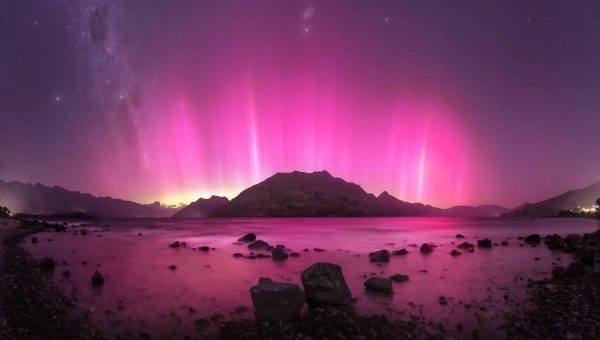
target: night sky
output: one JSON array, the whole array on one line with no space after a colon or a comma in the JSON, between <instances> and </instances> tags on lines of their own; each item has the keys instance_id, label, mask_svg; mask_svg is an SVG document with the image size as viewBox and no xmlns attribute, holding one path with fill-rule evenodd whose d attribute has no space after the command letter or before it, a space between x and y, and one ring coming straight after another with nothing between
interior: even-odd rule
<instances>
[{"instance_id":1,"label":"night sky","mask_svg":"<svg viewBox=\"0 0 600 340\"><path fill-rule=\"evenodd\" d=\"M459 204L499 203L511 207L528 200L534 201L600 180L600 1L169 1L161 0L83 1L4 0L0 2L0 179L57 185L76 190L145 202L186 203L215 193L232 197L243 189L279 171L313 171L325 169L378 195L383 189L404 200L425 202L444 207Z\"/></svg>"}]
</instances>

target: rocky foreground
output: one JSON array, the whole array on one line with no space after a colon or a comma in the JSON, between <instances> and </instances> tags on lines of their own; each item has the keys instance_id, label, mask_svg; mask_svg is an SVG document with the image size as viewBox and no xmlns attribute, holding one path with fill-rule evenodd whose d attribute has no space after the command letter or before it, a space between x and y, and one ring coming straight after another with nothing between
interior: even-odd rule
<instances>
[{"instance_id":1,"label":"rocky foreground","mask_svg":"<svg viewBox=\"0 0 600 340\"><path fill-rule=\"evenodd\" d=\"M32 259L29 253L21 247L22 240L26 236L50 227L46 224L41 224L22 223L20 228L16 227L17 221L11 220L0 220L0 339L103 339L95 329L88 316L76 307L76 302L64 295L45 274L53 270L54 263L50 261L39 262Z\"/></svg>"},{"instance_id":2,"label":"rocky foreground","mask_svg":"<svg viewBox=\"0 0 600 340\"><path fill-rule=\"evenodd\" d=\"M255 318L221 322L215 332L197 334L198 338L243 339L442 339L451 337L479 339L478 331L453 333L448 326L410 313L400 320L380 315L361 315L354 312L353 305L355 301L345 281L341 267L334 264L319 262L305 269L301 275L301 285L261 278L250 290ZM600 231L590 234L561 236L556 234L543 237L536 234L519 238L522 246L545 246L556 252L562 252L575 259L567 267L552 267L552 278L529 283L530 302L510 311L504 321L505 339L600 339ZM36 262L20 245L27 235L32 242L38 242L33 233L49 228L59 232L67 231L62 225L0 219L0 339L103 339L102 335L96 329L88 314L77 307L76 301L66 296L50 279L55 263L50 257ZM271 246L251 233L237 240L241 244L246 244L249 250L262 249L270 251L273 261L284 261L299 254L288 253L284 245ZM408 280L406 275L395 274L390 277L368 277L364 283L365 289L376 294L391 294L393 289L392 281L401 282ZM473 252L475 247L488 248L506 245L482 238L476 245L465 241L456 245L449 255L458 256L465 252ZM369 262L388 262L391 256L401 256L407 254L405 249L392 252L381 250L369 253ZM422 254L437 251L435 245L424 243L419 249ZM102 274L96 272L89 283L93 286L103 284ZM130 337L148 339L152 335L132 332ZM195 322L200 329L210 321L199 319ZM170 248L186 247L184 242L174 242ZM253 254L245 255L237 253L233 256L252 258ZM210 251L209 246L198 247L198 251ZM458 233L457 239L465 238ZM447 303L440 298L440 304Z\"/></svg>"}]
</instances>

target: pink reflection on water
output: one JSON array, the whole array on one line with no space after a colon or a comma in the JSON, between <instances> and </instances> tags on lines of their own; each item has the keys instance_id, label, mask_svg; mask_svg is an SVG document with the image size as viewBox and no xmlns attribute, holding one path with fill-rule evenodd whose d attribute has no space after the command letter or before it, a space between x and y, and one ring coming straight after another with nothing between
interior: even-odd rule
<instances>
[{"instance_id":1,"label":"pink reflection on water","mask_svg":"<svg viewBox=\"0 0 600 340\"><path fill-rule=\"evenodd\" d=\"M497 326L502 313L523 299L527 278L541 278L548 275L553 261L566 266L570 260L563 254L550 252L546 247L520 247L516 236L531 234L589 232L597 229L597 221L583 219L491 220L424 218L315 218L309 219L236 219L111 221L110 232L92 232L87 236L51 233L41 236L40 241L51 237L54 241L27 245L35 257L53 256L59 264L54 275L56 281L80 300L81 305L93 311L93 316L109 336L125 329L148 332L158 336L182 336L196 332L193 320L219 313L226 319L252 317L249 289L261 276L300 284L301 271L319 260L341 265L353 296L358 298L355 309L364 313L383 313L391 317L406 318L410 312L450 323L451 328L460 323L468 329L479 326L477 318L492 328ZM246 232L254 232L262 239L272 244L284 244L302 255L283 262L275 262L270 259L253 260L233 257L234 252L248 253L246 246L232 244ZM365 293L362 285L366 277L373 274L387 276L397 273L410 275L410 282L394 284L395 294L391 296L379 296ZM476 239L487 237L498 242L508 239L510 246L490 249L476 249L475 254L467 254L454 258L448 254L454 246L450 242L463 242L454 238L457 233L464 234L469 242L476 243ZM388 264L377 265L369 262L367 254L374 250L408 248L408 256L393 256ZM107 281L101 290L90 288L90 276L98 268ZM439 246L432 254L422 255L410 243L433 242ZM175 240L187 242L189 248L172 249L167 246ZM215 251L203 252L190 249L204 245L215 247ZM239 305L251 308L248 312L240 314L232 312ZM446 296L450 302L445 307L438 303L438 296ZM69 269L71 273L70 279L61 278L61 271ZM313 252L313 247L324 248L326 252ZM173 271L167 269L172 263L178 267ZM473 308L465 308L464 304L472 304ZM496 335L488 329L489 336Z\"/></svg>"}]
</instances>

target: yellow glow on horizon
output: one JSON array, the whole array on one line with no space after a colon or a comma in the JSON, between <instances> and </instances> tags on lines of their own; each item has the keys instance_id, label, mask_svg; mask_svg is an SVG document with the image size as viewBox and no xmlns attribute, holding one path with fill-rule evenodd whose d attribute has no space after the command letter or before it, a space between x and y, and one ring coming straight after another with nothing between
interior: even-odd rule
<instances>
[{"instance_id":1,"label":"yellow glow on horizon","mask_svg":"<svg viewBox=\"0 0 600 340\"><path fill-rule=\"evenodd\" d=\"M158 200L164 205L176 205L183 204L187 205L194 202L200 198L209 198L214 195L217 196L223 196L231 199L237 196L242 190L235 188L230 188L208 189L209 188L202 190L194 190L178 192L171 192L159 197L154 201Z\"/></svg>"}]
</instances>

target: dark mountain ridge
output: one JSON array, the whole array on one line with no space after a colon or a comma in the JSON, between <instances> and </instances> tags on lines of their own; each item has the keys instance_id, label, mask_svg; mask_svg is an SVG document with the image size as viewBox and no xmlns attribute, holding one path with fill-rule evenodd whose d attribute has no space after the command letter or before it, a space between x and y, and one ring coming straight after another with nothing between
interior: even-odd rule
<instances>
[{"instance_id":1,"label":"dark mountain ridge","mask_svg":"<svg viewBox=\"0 0 600 340\"><path fill-rule=\"evenodd\" d=\"M7 206L12 212L34 215L64 215L83 214L88 216L118 218L137 217L171 217L178 209L164 207L158 202L146 205L124 200L107 197L96 197L90 194L71 191L57 186L49 187L39 184L27 184L15 181L7 182L0 180L0 206Z\"/></svg>"},{"instance_id":2,"label":"dark mountain ridge","mask_svg":"<svg viewBox=\"0 0 600 340\"><path fill-rule=\"evenodd\" d=\"M519 207L508 212L502 215L508 217L545 217L558 215L560 211L576 210L581 207L588 208L592 207L597 199L600 198L600 182L595 183L583 188L571 190L557 196L535 203L525 203Z\"/></svg>"}]
</instances>

